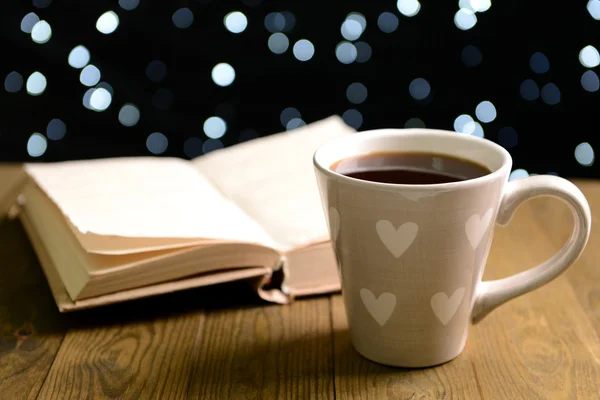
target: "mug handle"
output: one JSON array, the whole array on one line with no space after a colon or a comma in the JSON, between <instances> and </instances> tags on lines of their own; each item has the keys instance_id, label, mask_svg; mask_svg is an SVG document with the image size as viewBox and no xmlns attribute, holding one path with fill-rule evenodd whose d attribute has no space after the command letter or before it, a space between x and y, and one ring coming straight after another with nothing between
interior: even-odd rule
<instances>
[{"instance_id":1,"label":"mug handle","mask_svg":"<svg viewBox=\"0 0 600 400\"><path fill-rule=\"evenodd\" d=\"M529 177L513 181L507 183L499 209L496 223L501 226L508 225L517 208L526 201L539 196L549 196L561 200L568 205L574 218L574 226L572 234L567 242L554 256L542 263L530 269L502 279L480 282L477 288L471 319L473 324L478 323L493 310L504 303L514 298L536 289L556 278L575 262L583 251L589 239L591 228L591 213L589 205L583 193L573 184L565 179L550 175Z\"/></svg>"}]
</instances>

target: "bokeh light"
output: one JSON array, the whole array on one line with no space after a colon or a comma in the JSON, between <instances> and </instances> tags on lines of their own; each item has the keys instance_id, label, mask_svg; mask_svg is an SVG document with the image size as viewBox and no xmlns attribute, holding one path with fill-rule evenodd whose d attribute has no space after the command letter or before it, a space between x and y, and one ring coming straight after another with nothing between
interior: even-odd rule
<instances>
[{"instance_id":1,"label":"bokeh light","mask_svg":"<svg viewBox=\"0 0 600 400\"><path fill-rule=\"evenodd\" d=\"M463 48L461 55L461 58L464 64L468 67L475 67L482 63L482 55L479 49L472 45L468 45Z\"/></svg>"},{"instance_id":2,"label":"bokeh light","mask_svg":"<svg viewBox=\"0 0 600 400\"><path fill-rule=\"evenodd\" d=\"M29 12L31 13L26 14L21 21L20 28L22 32L26 33L31 34L33 28L40 20L38 16L33 12Z\"/></svg>"},{"instance_id":3,"label":"bokeh light","mask_svg":"<svg viewBox=\"0 0 600 400\"><path fill-rule=\"evenodd\" d=\"M355 46L350 42L345 41L339 43L336 47L335 51L336 59L343 64L350 64L356 60L358 55L358 52Z\"/></svg>"},{"instance_id":4,"label":"bokeh light","mask_svg":"<svg viewBox=\"0 0 600 400\"><path fill-rule=\"evenodd\" d=\"M530 58L530 67L532 71L538 74L543 74L549 71L550 65L548 58L544 54L540 52L535 52Z\"/></svg>"},{"instance_id":5,"label":"bokeh light","mask_svg":"<svg viewBox=\"0 0 600 400\"><path fill-rule=\"evenodd\" d=\"M292 107L286 107L280 114L280 121L283 126L286 127L289 121L295 118L297 118L301 119L301 113L296 108Z\"/></svg>"},{"instance_id":6,"label":"bokeh light","mask_svg":"<svg viewBox=\"0 0 600 400\"><path fill-rule=\"evenodd\" d=\"M71 50L68 57L68 64L72 67L78 69L84 68L90 61L90 52L86 47L82 45L78 45Z\"/></svg>"},{"instance_id":7,"label":"bokeh light","mask_svg":"<svg viewBox=\"0 0 600 400\"><path fill-rule=\"evenodd\" d=\"M203 150L203 141L199 138L195 137L191 137L184 142L184 154L190 159L196 158L202 154Z\"/></svg>"},{"instance_id":8,"label":"bokeh light","mask_svg":"<svg viewBox=\"0 0 600 400\"><path fill-rule=\"evenodd\" d=\"M112 101L112 96L109 91L103 88L95 88L91 94L90 100L89 100L91 108L96 111L105 111L110 105Z\"/></svg>"},{"instance_id":9,"label":"bokeh light","mask_svg":"<svg viewBox=\"0 0 600 400\"><path fill-rule=\"evenodd\" d=\"M21 90L23 83L23 79L22 75L15 71L11 71L6 77L4 81L4 87L7 92L11 93L15 93Z\"/></svg>"},{"instance_id":10,"label":"bokeh light","mask_svg":"<svg viewBox=\"0 0 600 400\"><path fill-rule=\"evenodd\" d=\"M358 39L362 35L363 31L363 27L359 22L354 19L346 19L341 26L341 34L346 40L350 41L354 41Z\"/></svg>"},{"instance_id":11,"label":"bokeh light","mask_svg":"<svg viewBox=\"0 0 600 400\"><path fill-rule=\"evenodd\" d=\"M50 140L61 140L66 134L67 129L65 124L62 120L58 119L53 119L47 124L46 135Z\"/></svg>"},{"instance_id":12,"label":"bokeh light","mask_svg":"<svg viewBox=\"0 0 600 400\"><path fill-rule=\"evenodd\" d=\"M44 9L50 6L52 2L52 0L33 0L32 2L35 7L42 9Z\"/></svg>"},{"instance_id":13,"label":"bokeh light","mask_svg":"<svg viewBox=\"0 0 600 400\"><path fill-rule=\"evenodd\" d=\"M475 112L476 116L481 122L486 123L492 122L497 116L497 112L495 106L489 101L483 101L477 105Z\"/></svg>"},{"instance_id":14,"label":"bokeh light","mask_svg":"<svg viewBox=\"0 0 600 400\"><path fill-rule=\"evenodd\" d=\"M384 12L379 15L377 22L379 28L382 32L387 33L392 33L397 29L399 25L399 21L397 17L393 14L389 12Z\"/></svg>"},{"instance_id":15,"label":"bokeh light","mask_svg":"<svg viewBox=\"0 0 600 400\"><path fill-rule=\"evenodd\" d=\"M301 39L294 44L293 49L293 53L297 60L304 62L310 60L313 56L315 52L314 45L309 40L305 39Z\"/></svg>"},{"instance_id":16,"label":"bokeh light","mask_svg":"<svg viewBox=\"0 0 600 400\"><path fill-rule=\"evenodd\" d=\"M157 155L164 153L168 147L168 139L163 133L159 132L152 132L148 137L146 141L146 146L149 151L154 154Z\"/></svg>"},{"instance_id":17,"label":"bokeh light","mask_svg":"<svg viewBox=\"0 0 600 400\"><path fill-rule=\"evenodd\" d=\"M345 123L351 127L357 130L362 126L363 122L363 117L361 113L357 110L355 109L349 109L342 114L342 118Z\"/></svg>"},{"instance_id":18,"label":"bokeh light","mask_svg":"<svg viewBox=\"0 0 600 400\"><path fill-rule=\"evenodd\" d=\"M40 133L36 133L38 132L32 134L28 140L27 145L27 151L30 157L40 157L46 152L47 148L47 141L45 137Z\"/></svg>"},{"instance_id":19,"label":"bokeh light","mask_svg":"<svg viewBox=\"0 0 600 400\"><path fill-rule=\"evenodd\" d=\"M119 18L117 14L113 11L107 11L98 18L96 25L98 31L104 34L111 34L116 30L119 25Z\"/></svg>"},{"instance_id":20,"label":"bokeh light","mask_svg":"<svg viewBox=\"0 0 600 400\"><path fill-rule=\"evenodd\" d=\"M596 48L591 45L583 47L579 54L579 61L584 67L591 68L597 67L600 63L600 54Z\"/></svg>"},{"instance_id":21,"label":"bokeh light","mask_svg":"<svg viewBox=\"0 0 600 400\"><path fill-rule=\"evenodd\" d=\"M183 29L187 29L193 24L194 20L194 14L189 8L185 7L186 8L181 8L174 12L172 16L172 21L174 25L178 28Z\"/></svg>"},{"instance_id":22,"label":"bokeh light","mask_svg":"<svg viewBox=\"0 0 600 400\"><path fill-rule=\"evenodd\" d=\"M80 82L84 85L90 87L94 86L100 81L101 75L100 70L95 66L90 64L83 68L80 74Z\"/></svg>"},{"instance_id":23,"label":"bokeh light","mask_svg":"<svg viewBox=\"0 0 600 400\"><path fill-rule=\"evenodd\" d=\"M230 64L226 63L219 63L212 69L211 76L215 84L222 87L228 86L232 84L235 79L236 74L234 68Z\"/></svg>"},{"instance_id":24,"label":"bokeh light","mask_svg":"<svg viewBox=\"0 0 600 400\"><path fill-rule=\"evenodd\" d=\"M600 0L589 0L587 4L587 10L590 15L590 16L596 20L600 20Z\"/></svg>"},{"instance_id":25,"label":"bokeh light","mask_svg":"<svg viewBox=\"0 0 600 400\"><path fill-rule=\"evenodd\" d=\"M289 40L285 34L280 32L270 34L268 41L268 46L271 52L278 54L283 54L288 50L289 46Z\"/></svg>"},{"instance_id":26,"label":"bokeh light","mask_svg":"<svg viewBox=\"0 0 600 400\"><path fill-rule=\"evenodd\" d=\"M145 73L148 78L149 79L154 82L158 82L162 81L165 77L167 73L167 68L165 64L160 60L152 60L146 68Z\"/></svg>"},{"instance_id":27,"label":"bokeh light","mask_svg":"<svg viewBox=\"0 0 600 400\"><path fill-rule=\"evenodd\" d=\"M363 63L367 62L371 58L372 52L371 46L368 43L364 42L355 42L354 45L357 51L356 62L359 63Z\"/></svg>"},{"instance_id":28,"label":"bokeh light","mask_svg":"<svg viewBox=\"0 0 600 400\"><path fill-rule=\"evenodd\" d=\"M559 88L553 83L548 83L542 88L541 93L542 100L549 105L555 105L561 102L561 94Z\"/></svg>"},{"instance_id":29,"label":"bokeh light","mask_svg":"<svg viewBox=\"0 0 600 400\"><path fill-rule=\"evenodd\" d=\"M356 104L361 104L367 99L368 93L367 89L365 85L359 82L356 82L349 85L346 91L346 96L349 102Z\"/></svg>"},{"instance_id":30,"label":"bokeh light","mask_svg":"<svg viewBox=\"0 0 600 400\"><path fill-rule=\"evenodd\" d=\"M584 89L589 92L597 92L600 88L600 81L598 76L593 70L588 70L582 74L581 80L581 84Z\"/></svg>"},{"instance_id":31,"label":"bokeh light","mask_svg":"<svg viewBox=\"0 0 600 400\"><path fill-rule=\"evenodd\" d=\"M477 22L477 18L474 12L469 9L465 8L460 8L457 12L454 17L454 22L457 27L462 30L468 30L474 27Z\"/></svg>"},{"instance_id":32,"label":"bokeh light","mask_svg":"<svg viewBox=\"0 0 600 400\"><path fill-rule=\"evenodd\" d=\"M467 114L462 114L457 117L454 122L453 126L455 131L459 133L466 134L471 134L475 131L475 126L473 118Z\"/></svg>"},{"instance_id":33,"label":"bokeh light","mask_svg":"<svg viewBox=\"0 0 600 400\"><path fill-rule=\"evenodd\" d=\"M46 89L47 85L47 81L45 76L41 72L35 71L37 72L32 73L27 80L26 85L27 93L33 96L37 96L42 94Z\"/></svg>"},{"instance_id":34,"label":"bokeh light","mask_svg":"<svg viewBox=\"0 0 600 400\"><path fill-rule=\"evenodd\" d=\"M214 139L218 139L222 137L226 133L227 129L227 125L225 121L221 118L217 116L212 116L205 121L203 125L203 130L207 137Z\"/></svg>"},{"instance_id":35,"label":"bokeh light","mask_svg":"<svg viewBox=\"0 0 600 400\"><path fill-rule=\"evenodd\" d=\"M222 142L218 139L209 139L204 142L203 147L202 149L205 154L219 149L224 148L224 146Z\"/></svg>"},{"instance_id":36,"label":"bokeh light","mask_svg":"<svg viewBox=\"0 0 600 400\"><path fill-rule=\"evenodd\" d=\"M140 112L137 106L133 104L125 104L119 111L118 119L121 124L127 127L131 127L136 125L139 121L140 117Z\"/></svg>"},{"instance_id":37,"label":"bokeh light","mask_svg":"<svg viewBox=\"0 0 600 400\"><path fill-rule=\"evenodd\" d=\"M404 128L409 129L422 128L426 128L426 126L423 120L419 118L414 117L409 119L408 119L404 126Z\"/></svg>"},{"instance_id":38,"label":"bokeh light","mask_svg":"<svg viewBox=\"0 0 600 400\"><path fill-rule=\"evenodd\" d=\"M265 16L264 25L267 30L272 33L281 32L285 29L286 21L285 17L282 13L278 12L271 12Z\"/></svg>"},{"instance_id":39,"label":"bokeh light","mask_svg":"<svg viewBox=\"0 0 600 400\"><path fill-rule=\"evenodd\" d=\"M288 131L296 129L307 125L306 124L301 118L291 118L286 125L286 130Z\"/></svg>"},{"instance_id":40,"label":"bokeh light","mask_svg":"<svg viewBox=\"0 0 600 400\"><path fill-rule=\"evenodd\" d=\"M129 11L133 10L138 7L139 3L139 0L119 0L119 4L122 9Z\"/></svg>"},{"instance_id":41,"label":"bokeh light","mask_svg":"<svg viewBox=\"0 0 600 400\"><path fill-rule=\"evenodd\" d=\"M531 79L527 79L521 83L520 88L520 93L522 98L528 101L533 101L539 98L540 94L540 90L536 82Z\"/></svg>"},{"instance_id":42,"label":"bokeh light","mask_svg":"<svg viewBox=\"0 0 600 400\"><path fill-rule=\"evenodd\" d=\"M397 0L397 7L400 13L407 17L412 17L418 14L420 10L421 6L418 0Z\"/></svg>"},{"instance_id":43,"label":"bokeh light","mask_svg":"<svg viewBox=\"0 0 600 400\"><path fill-rule=\"evenodd\" d=\"M227 30L233 33L237 34L243 32L247 28L248 22L247 17L242 12L238 11L234 11L227 14L224 18L224 24Z\"/></svg>"},{"instance_id":44,"label":"bokeh light","mask_svg":"<svg viewBox=\"0 0 600 400\"><path fill-rule=\"evenodd\" d=\"M416 100L422 100L426 99L429 95L431 90L430 84L425 79L421 78L415 78L409 85L409 92L412 97Z\"/></svg>"},{"instance_id":45,"label":"bokeh light","mask_svg":"<svg viewBox=\"0 0 600 400\"><path fill-rule=\"evenodd\" d=\"M576 146L574 154L577 162L581 165L588 167L594 164L595 158L595 154L593 149L591 145L587 142L583 142Z\"/></svg>"},{"instance_id":46,"label":"bokeh light","mask_svg":"<svg viewBox=\"0 0 600 400\"><path fill-rule=\"evenodd\" d=\"M41 20L34 25L31 30L31 36L32 40L36 43L41 44L47 43L50 39L52 35L52 31L51 27L47 21Z\"/></svg>"},{"instance_id":47,"label":"bokeh light","mask_svg":"<svg viewBox=\"0 0 600 400\"><path fill-rule=\"evenodd\" d=\"M512 181L525 178L529 176L529 173L524 169L516 169L512 171L509 176L509 181Z\"/></svg>"},{"instance_id":48,"label":"bokeh light","mask_svg":"<svg viewBox=\"0 0 600 400\"><path fill-rule=\"evenodd\" d=\"M355 21L359 23L361 27L361 33L365 31L367 26L367 22L365 17L363 14L356 12L351 12L346 16L346 20L348 20Z\"/></svg>"}]
</instances>

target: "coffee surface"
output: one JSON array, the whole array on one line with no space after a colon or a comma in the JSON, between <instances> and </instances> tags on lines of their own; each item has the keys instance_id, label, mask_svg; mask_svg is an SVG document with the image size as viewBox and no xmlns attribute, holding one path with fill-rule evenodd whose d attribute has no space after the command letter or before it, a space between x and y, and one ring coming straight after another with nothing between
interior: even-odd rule
<instances>
[{"instance_id":1,"label":"coffee surface","mask_svg":"<svg viewBox=\"0 0 600 400\"><path fill-rule=\"evenodd\" d=\"M396 184L413 184L420 185L456 182L480 177L489 174L491 171L485 167L471 161L446 155L417 152L378 152L345 159L337 162L331 166L332 170L346 176L367 181Z\"/></svg>"}]
</instances>

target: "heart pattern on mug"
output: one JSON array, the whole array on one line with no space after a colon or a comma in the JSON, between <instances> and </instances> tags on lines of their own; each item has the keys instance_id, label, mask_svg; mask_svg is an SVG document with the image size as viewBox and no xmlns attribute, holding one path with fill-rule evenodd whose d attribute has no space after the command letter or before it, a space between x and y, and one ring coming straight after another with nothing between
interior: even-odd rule
<instances>
[{"instance_id":1,"label":"heart pattern on mug","mask_svg":"<svg viewBox=\"0 0 600 400\"><path fill-rule=\"evenodd\" d=\"M489 208L481 218L478 214L471 215L465 224L465 231L468 239L473 249L476 249L480 243L481 240L488 229L493 213L493 209Z\"/></svg>"},{"instance_id":2,"label":"heart pattern on mug","mask_svg":"<svg viewBox=\"0 0 600 400\"><path fill-rule=\"evenodd\" d=\"M340 225L340 215L337 209L333 207L329 207L329 222L331 233L332 239L336 240L339 233Z\"/></svg>"},{"instance_id":3,"label":"heart pattern on mug","mask_svg":"<svg viewBox=\"0 0 600 400\"><path fill-rule=\"evenodd\" d=\"M415 222L407 222L401 225L396 229L390 221L386 220L379 220L376 224L376 229L380 239L390 252L397 258L398 258L411 246L417 235L419 227Z\"/></svg>"},{"instance_id":4,"label":"heart pattern on mug","mask_svg":"<svg viewBox=\"0 0 600 400\"><path fill-rule=\"evenodd\" d=\"M362 288L360 291L360 296L365 307L370 314L382 328L391 316L396 306L396 297L394 294L387 292L382 293L377 299L372 291L366 288Z\"/></svg>"},{"instance_id":5,"label":"heart pattern on mug","mask_svg":"<svg viewBox=\"0 0 600 400\"><path fill-rule=\"evenodd\" d=\"M454 292L449 298L445 292L440 292L433 295L430 301L431 307L434 313L443 325L447 325L454 316L463 300L465 292L465 288L461 287Z\"/></svg>"}]
</instances>

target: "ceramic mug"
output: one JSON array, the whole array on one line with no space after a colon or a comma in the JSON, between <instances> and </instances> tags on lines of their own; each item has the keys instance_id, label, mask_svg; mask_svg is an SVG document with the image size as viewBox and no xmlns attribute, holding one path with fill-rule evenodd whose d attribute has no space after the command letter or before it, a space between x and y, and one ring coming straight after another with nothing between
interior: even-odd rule
<instances>
[{"instance_id":1,"label":"ceramic mug","mask_svg":"<svg viewBox=\"0 0 600 400\"><path fill-rule=\"evenodd\" d=\"M589 205L581 191L567 180L554 176L534 176L508 182L512 164L511 155L502 147L488 140L454 132L426 129L382 129L357 133L330 141L316 151L314 161L319 189L338 263L352 344L359 353L372 361L397 367L427 367L447 362L460 354L465 346L470 325L478 322L494 309L505 302L548 283L570 267L584 250L590 234L591 218ZM571 237L562 249L546 262L510 277L492 281L481 280L492 241L495 224L506 225L519 205L533 197L546 195L562 200L571 208L575 223ZM339 160L375 152L419 152L459 157L486 167L492 172L482 177L449 183L422 185L387 184L351 178L332 171L331 166Z\"/></svg>"}]
</instances>

